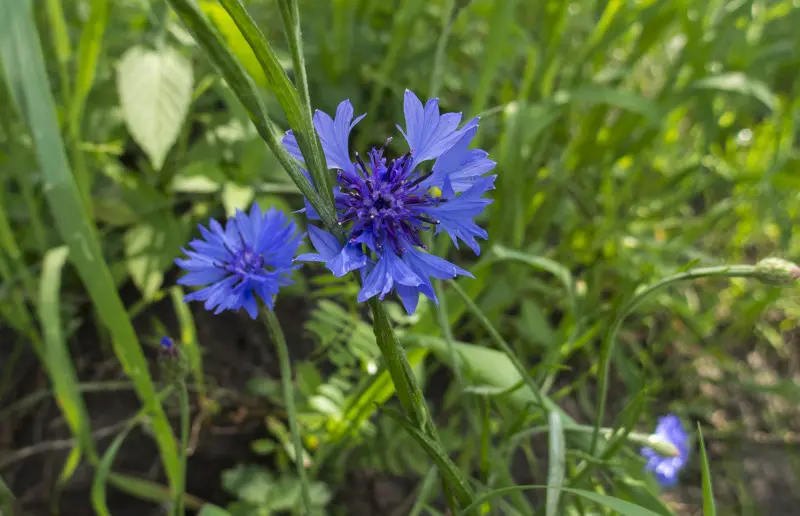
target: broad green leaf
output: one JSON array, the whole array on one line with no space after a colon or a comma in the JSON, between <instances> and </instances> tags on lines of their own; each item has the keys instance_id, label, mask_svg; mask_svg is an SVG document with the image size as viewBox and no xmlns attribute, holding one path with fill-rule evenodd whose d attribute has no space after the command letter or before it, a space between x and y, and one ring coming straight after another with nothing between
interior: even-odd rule
<instances>
[{"instance_id":1,"label":"broad green leaf","mask_svg":"<svg viewBox=\"0 0 800 516\"><path fill-rule=\"evenodd\" d=\"M125 122L133 138L142 148L148 156L154 168L160 170L166 158L167 153L177 139L192 100L193 76L191 62L180 54L176 49L166 46L160 49L151 49L140 46L135 46L126 51L118 65L117 74L117 86Z\"/></svg>"}]
</instances>

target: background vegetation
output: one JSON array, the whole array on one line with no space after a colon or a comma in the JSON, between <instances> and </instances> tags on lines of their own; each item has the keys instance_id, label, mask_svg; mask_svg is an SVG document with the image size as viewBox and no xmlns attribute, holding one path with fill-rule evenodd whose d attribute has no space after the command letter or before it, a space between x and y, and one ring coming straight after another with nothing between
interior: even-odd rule
<instances>
[{"instance_id":1,"label":"background vegetation","mask_svg":"<svg viewBox=\"0 0 800 516\"><path fill-rule=\"evenodd\" d=\"M613 352L607 402L601 410L602 349L613 320L639 287L692 267L750 264L770 255L796 260L800 242L792 227L798 216L798 125L800 121L800 4L792 1L724 0L430 0L305 0L299 2L311 104L330 113L344 97L369 116L353 131L353 148L363 151L397 132L406 87L424 98L439 96L443 110L482 116L479 143L499 165L494 201L482 223L490 235L479 258L449 249L451 258L476 276L443 286L440 310L426 301L412 318L394 300L386 307L427 395L448 454L481 492L516 485L561 485L625 499L659 514L704 514L698 445L677 489L662 493L624 438L594 456L549 418L496 343L502 337L517 352L544 394L579 424L651 432L657 416L672 410L691 431L702 425L719 514L789 514L797 508L800 356L794 331L800 311L796 292L740 278L685 281L658 291L624 320ZM169 420L179 416L171 397L158 409L162 383L154 370L155 345L164 334L181 342L191 365L191 436L186 505L206 515L230 514L273 514L299 507L299 491L277 374L265 327L241 314L212 315L182 303L173 263L199 222L228 215L255 202L288 210L302 208L302 198L250 121L248 114L174 12L162 0L41 0L28 3L4 0L0 4L0 257L0 474L16 500L0 489L6 512L17 514L160 514L180 469ZM354 301L357 285L308 265L276 305L292 349L313 501L330 514L442 514L445 506L435 468L422 448L387 411L395 404L366 311ZM481 505L482 514L611 514L615 507L564 490L514 491ZM275 124L289 127L250 46L216 0L197 0L251 75ZM245 5L294 77L276 0L249 0Z\"/></svg>"}]
</instances>

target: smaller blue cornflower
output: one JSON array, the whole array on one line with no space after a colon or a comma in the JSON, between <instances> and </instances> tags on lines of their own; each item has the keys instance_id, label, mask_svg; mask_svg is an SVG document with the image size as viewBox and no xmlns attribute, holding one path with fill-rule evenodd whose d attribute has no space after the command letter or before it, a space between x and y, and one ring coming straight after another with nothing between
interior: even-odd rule
<instances>
[{"instance_id":1,"label":"smaller blue cornflower","mask_svg":"<svg viewBox=\"0 0 800 516\"><path fill-rule=\"evenodd\" d=\"M189 244L192 250L182 249L189 259L176 259L176 264L189 273L177 280L179 284L206 287L185 296L185 301L205 300L205 308L217 314L225 310L235 311L243 307L254 320L258 314L257 298L261 298L269 309L273 309L273 298L278 292L280 287L292 284L291 273L300 266L293 264L294 256L303 239L294 221L275 208L265 212L255 203L248 214L238 210L233 218L228 220L224 228L214 219L209 220L209 230L198 224L202 239L192 240Z\"/></svg>"},{"instance_id":2,"label":"smaller blue cornflower","mask_svg":"<svg viewBox=\"0 0 800 516\"><path fill-rule=\"evenodd\" d=\"M365 115L356 116L348 99L340 103L333 118L320 110L314 114L314 125L321 141L328 168L336 171L335 204L338 221L346 239L343 246L332 234L309 224L310 240L317 252L299 256L297 260L323 262L337 278L357 269L364 281L357 299L362 302L374 297L382 298L393 291L398 294L407 312L415 313L420 293L437 302L431 279L450 279L458 275L472 276L469 272L428 252L423 241L423 231L446 232L457 248L461 241L479 255L480 249L477 238L485 239L489 235L473 221L492 201L483 195L493 189L496 176L487 174L496 166L484 150L468 148L478 129L478 119L474 118L461 125L462 113L440 113L437 98L430 99L423 105L415 94L406 89L404 96L405 131L398 126L408 145L408 151L391 160L386 157L390 137L382 147L369 150L365 156L350 152L348 139L352 129ZM299 161L304 161L295 136L290 130L281 141L287 151ZM319 220L319 216L306 200L306 215L311 220Z\"/></svg>"},{"instance_id":3,"label":"smaller blue cornflower","mask_svg":"<svg viewBox=\"0 0 800 516\"><path fill-rule=\"evenodd\" d=\"M641 455L647 459L646 470L653 472L659 484L665 488L674 486L677 482L679 472L689 461L689 437L683 428L680 419L672 413L659 418L654 435L674 445L679 452L677 456L666 457L659 454L651 448L645 447L640 450Z\"/></svg>"}]
</instances>

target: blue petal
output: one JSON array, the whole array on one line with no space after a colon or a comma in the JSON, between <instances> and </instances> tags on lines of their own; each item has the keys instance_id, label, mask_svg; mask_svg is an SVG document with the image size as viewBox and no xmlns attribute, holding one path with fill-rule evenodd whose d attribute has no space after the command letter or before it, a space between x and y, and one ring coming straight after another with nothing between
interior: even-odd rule
<instances>
[{"instance_id":1,"label":"blue petal","mask_svg":"<svg viewBox=\"0 0 800 516\"><path fill-rule=\"evenodd\" d=\"M480 214L486 206L493 201L481 197L485 192L493 188L495 176L486 176L477 180L471 188L459 196L442 203L431 205L422 205L418 209L427 214L440 222L435 229L436 234L443 230L447 232L457 248L459 238L472 248L476 254L480 254L480 249L475 237L486 239L488 235L485 230L479 227L472 219Z\"/></svg>"},{"instance_id":2,"label":"blue petal","mask_svg":"<svg viewBox=\"0 0 800 516\"><path fill-rule=\"evenodd\" d=\"M417 249L413 247L408 249L403 258L418 275L421 274L439 279L451 279L458 275L462 275L474 278L472 274L450 262L432 254Z\"/></svg>"},{"instance_id":3,"label":"blue petal","mask_svg":"<svg viewBox=\"0 0 800 516\"><path fill-rule=\"evenodd\" d=\"M422 281L392 250L386 250L378 259L377 263L367 277L358 296L358 301L363 302L377 295L381 298L391 291L395 283L407 286L418 286Z\"/></svg>"},{"instance_id":4,"label":"blue petal","mask_svg":"<svg viewBox=\"0 0 800 516\"><path fill-rule=\"evenodd\" d=\"M438 98L428 100L424 107L413 92L406 90L404 97L404 111L406 123L406 132L402 131L412 152L414 163L418 163L430 159L437 158L452 147L461 135L461 131L456 130L462 118L461 113L447 113L440 116L438 105Z\"/></svg>"},{"instance_id":5,"label":"blue petal","mask_svg":"<svg viewBox=\"0 0 800 516\"><path fill-rule=\"evenodd\" d=\"M425 188L436 187L442 188L446 179L450 181L455 192L462 192L468 189L480 177L494 168L496 164L493 160L486 159L488 155L485 151L478 149L469 150L468 148L478 129L478 118L474 118L461 129L461 135L456 143L446 152L439 157L434 164L432 170L433 174L420 185Z\"/></svg>"},{"instance_id":6,"label":"blue petal","mask_svg":"<svg viewBox=\"0 0 800 516\"><path fill-rule=\"evenodd\" d=\"M227 274L227 271L217 268L209 268L209 269L191 272L178 279L177 283L182 285L199 286L215 282L223 278Z\"/></svg>"},{"instance_id":7,"label":"blue petal","mask_svg":"<svg viewBox=\"0 0 800 516\"><path fill-rule=\"evenodd\" d=\"M332 272L335 277L341 277L353 270L359 269L366 266L367 258L362 251L361 246L351 245L349 244L344 246L338 254L326 264L328 269Z\"/></svg>"},{"instance_id":8,"label":"blue petal","mask_svg":"<svg viewBox=\"0 0 800 516\"><path fill-rule=\"evenodd\" d=\"M300 262L326 262L327 260L319 254L315 253L306 253L298 255L295 259L295 261Z\"/></svg>"},{"instance_id":9,"label":"blue petal","mask_svg":"<svg viewBox=\"0 0 800 516\"><path fill-rule=\"evenodd\" d=\"M392 286L392 281L391 277L388 273L388 265L386 260L379 259L374 267L365 278L361 289L357 297L358 302L364 302L380 293L388 292ZM388 283L388 289L386 288Z\"/></svg>"},{"instance_id":10,"label":"blue petal","mask_svg":"<svg viewBox=\"0 0 800 516\"><path fill-rule=\"evenodd\" d=\"M328 168L340 169L350 172L355 169L350 159L348 142L351 129L366 115L362 115L353 121L354 110L349 100L345 100L338 105L334 120L325 112L319 110L315 112L313 122L321 141Z\"/></svg>"},{"instance_id":11,"label":"blue petal","mask_svg":"<svg viewBox=\"0 0 800 516\"><path fill-rule=\"evenodd\" d=\"M409 315L413 315L418 305L419 299L419 290L415 287L410 287L402 285L397 285L396 289L403 305L406 311Z\"/></svg>"},{"instance_id":12,"label":"blue petal","mask_svg":"<svg viewBox=\"0 0 800 516\"><path fill-rule=\"evenodd\" d=\"M308 227L309 236L312 244L317 251L325 260L329 260L335 257L340 251L342 246L341 245L334 235L318 228L310 224Z\"/></svg>"},{"instance_id":13,"label":"blue petal","mask_svg":"<svg viewBox=\"0 0 800 516\"><path fill-rule=\"evenodd\" d=\"M295 135L294 136L293 131L288 130L282 139L281 142L284 147L290 155L302 163L305 163Z\"/></svg>"}]
</instances>

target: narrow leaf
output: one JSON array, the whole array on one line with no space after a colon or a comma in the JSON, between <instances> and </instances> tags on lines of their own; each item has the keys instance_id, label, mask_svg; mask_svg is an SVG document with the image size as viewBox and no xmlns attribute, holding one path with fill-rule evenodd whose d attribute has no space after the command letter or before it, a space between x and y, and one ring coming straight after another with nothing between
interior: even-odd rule
<instances>
[{"instance_id":1,"label":"narrow leaf","mask_svg":"<svg viewBox=\"0 0 800 516\"><path fill-rule=\"evenodd\" d=\"M716 516L716 509L712 487L710 467L708 461L701 425L698 422L698 437L700 448L702 480L703 506L703 512L704 516Z\"/></svg>"},{"instance_id":2,"label":"narrow leaf","mask_svg":"<svg viewBox=\"0 0 800 516\"><path fill-rule=\"evenodd\" d=\"M78 387L78 380L63 331L60 310L60 291L62 270L70 250L65 245L46 252L43 260L38 302L38 314L44 339L43 348L44 363L53 386L53 390L58 405L72 432L77 438L83 450L90 456L96 454L92 437L90 420Z\"/></svg>"},{"instance_id":3,"label":"narrow leaf","mask_svg":"<svg viewBox=\"0 0 800 516\"><path fill-rule=\"evenodd\" d=\"M461 506L469 506L475 498L469 485L458 468L450 459L440 445L416 428L409 420L398 413L388 408L384 408L383 412L403 426L406 430L425 450L439 468L447 483Z\"/></svg>"},{"instance_id":4,"label":"narrow leaf","mask_svg":"<svg viewBox=\"0 0 800 516\"><path fill-rule=\"evenodd\" d=\"M558 512L559 498L565 475L565 448L564 433L562 425L562 417L555 411L549 412L549 451L548 458L549 462L548 473L548 484L546 500L546 516L556 516Z\"/></svg>"}]
</instances>

